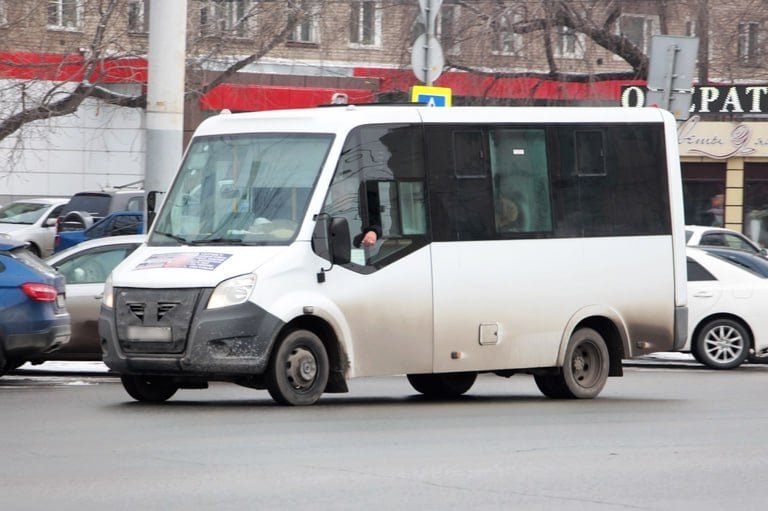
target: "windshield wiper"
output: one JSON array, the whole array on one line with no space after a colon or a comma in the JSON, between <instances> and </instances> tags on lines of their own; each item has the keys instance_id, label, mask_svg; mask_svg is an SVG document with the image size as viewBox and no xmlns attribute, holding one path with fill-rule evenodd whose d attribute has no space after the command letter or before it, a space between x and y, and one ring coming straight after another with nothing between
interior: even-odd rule
<instances>
[{"instance_id":1,"label":"windshield wiper","mask_svg":"<svg viewBox=\"0 0 768 511\"><path fill-rule=\"evenodd\" d=\"M189 241L189 245L197 246L198 245L239 245L243 245L244 243L242 238L230 238L221 237L217 238L208 238L192 240Z\"/></svg>"},{"instance_id":2,"label":"windshield wiper","mask_svg":"<svg viewBox=\"0 0 768 511\"><path fill-rule=\"evenodd\" d=\"M182 245L189 245L190 241L183 237L175 235L170 233L158 231L154 231L154 234L157 234L165 236L176 241Z\"/></svg>"}]
</instances>

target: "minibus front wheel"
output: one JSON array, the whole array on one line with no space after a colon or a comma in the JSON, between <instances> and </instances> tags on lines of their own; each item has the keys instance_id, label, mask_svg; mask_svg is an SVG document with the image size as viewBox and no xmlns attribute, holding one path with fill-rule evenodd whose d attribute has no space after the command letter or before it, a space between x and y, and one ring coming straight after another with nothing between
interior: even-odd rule
<instances>
[{"instance_id":1,"label":"minibus front wheel","mask_svg":"<svg viewBox=\"0 0 768 511\"><path fill-rule=\"evenodd\" d=\"M289 332L281 340L273 352L266 374L266 380L267 388L272 398L279 404L297 406L310 405L316 403L320 398L325 389L328 382L330 365L327 352L320 338L311 331L300 329Z\"/></svg>"}]
</instances>

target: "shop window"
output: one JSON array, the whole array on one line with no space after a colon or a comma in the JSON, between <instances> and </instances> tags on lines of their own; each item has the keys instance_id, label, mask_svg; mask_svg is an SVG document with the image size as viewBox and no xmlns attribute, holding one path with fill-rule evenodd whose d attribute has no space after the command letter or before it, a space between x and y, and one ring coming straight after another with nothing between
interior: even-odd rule
<instances>
[{"instance_id":1,"label":"shop window","mask_svg":"<svg viewBox=\"0 0 768 511\"><path fill-rule=\"evenodd\" d=\"M725 163L701 163L697 164L682 164L682 177L685 221L686 225L710 225L723 226L722 213L723 205L717 203L722 199L725 188Z\"/></svg>"},{"instance_id":2,"label":"shop window","mask_svg":"<svg viewBox=\"0 0 768 511\"><path fill-rule=\"evenodd\" d=\"M746 163L744 174L744 233L754 241L763 246L768 245L768 163Z\"/></svg>"}]
</instances>

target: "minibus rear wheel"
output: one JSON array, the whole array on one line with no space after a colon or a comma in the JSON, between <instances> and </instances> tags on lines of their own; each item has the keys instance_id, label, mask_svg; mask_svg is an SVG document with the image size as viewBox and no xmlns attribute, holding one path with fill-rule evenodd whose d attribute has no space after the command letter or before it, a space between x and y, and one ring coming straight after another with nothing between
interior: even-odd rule
<instances>
[{"instance_id":1,"label":"minibus rear wheel","mask_svg":"<svg viewBox=\"0 0 768 511\"><path fill-rule=\"evenodd\" d=\"M329 358L322 342L318 336L311 331L299 329L288 333L281 341L274 351L266 375L267 388L272 398L279 404L296 406L311 405L318 401L325 390L329 376Z\"/></svg>"},{"instance_id":2,"label":"minibus rear wheel","mask_svg":"<svg viewBox=\"0 0 768 511\"><path fill-rule=\"evenodd\" d=\"M451 398L459 396L470 390L474 383L477 377L477 373L473 372L461 372L459 373L417 374L408 374L407 377L409 382L414 389L427 397L436 398Z\"/></svg>"},{"instance_id":3,"label":"minibus rear wheel","mask_svg":"<svg viewBox=\"0 0 768 511\"><path fill-rule=\"evenodd\" d=\"M127 393L136 400L142 402L164 402L174 395L177 391L178 387L170 377L137 375L121 375L121 381Z\"/></svg>"},{"instance_id":4,"label":"minibus rear wheel","mask_svg":"<svg viewBox=\"0 0 768 511\"><path fill-rule=\"evenodd\" d=\"M534 375L535 382L540 391L547 397L558 399L590 399L596 397L602 390L608 378L610 363L608 350L604 339L596 330L589 328L580 328L572 334L567 346L563 366L558 374L540 374Z\"/></svg>"}]
</instances>

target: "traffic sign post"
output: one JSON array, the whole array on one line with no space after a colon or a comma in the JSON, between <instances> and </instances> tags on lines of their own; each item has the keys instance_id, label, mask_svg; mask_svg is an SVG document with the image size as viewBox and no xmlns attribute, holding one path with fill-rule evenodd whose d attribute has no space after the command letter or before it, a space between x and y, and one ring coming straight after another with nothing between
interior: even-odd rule
<instances>
[{"instance_id":1,"label":"traffic sign post","mask_svg":"<svg viewBox=\"0 0 768 511\"><path fill-rule=\"evenodd\" d=\"M419 0L420 13L419 20L425 25L425 33L420 35L413 44L411 59L413 71L417 78L429 86L441 75L445 60L440 43L435 34L435 24L443 0Z\"/></svg>"},{"instance_id":2,"label":"traffic sign post","mask_svg":"<svg viewBox=\"0 0 768 511\"><path fill-rule=\"evenodd\" d=\"M688 118L693 92L692 86L698 47L698 38L678 36L656 35L652 37L649 64L647 105L655 104L662 108L669 110L678 120L684 120Z\"/></svg>"}]
</instances>

